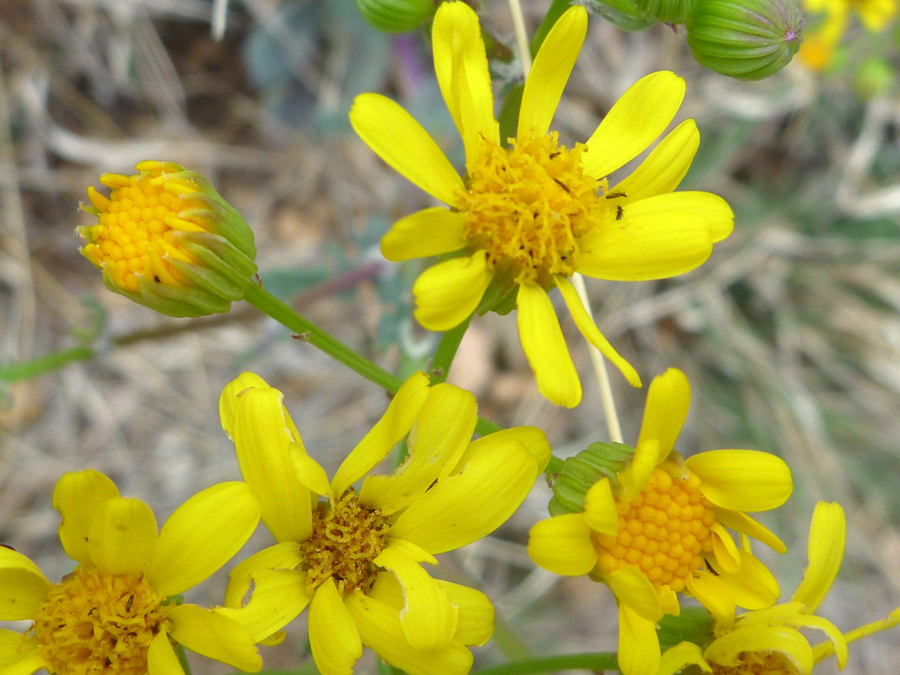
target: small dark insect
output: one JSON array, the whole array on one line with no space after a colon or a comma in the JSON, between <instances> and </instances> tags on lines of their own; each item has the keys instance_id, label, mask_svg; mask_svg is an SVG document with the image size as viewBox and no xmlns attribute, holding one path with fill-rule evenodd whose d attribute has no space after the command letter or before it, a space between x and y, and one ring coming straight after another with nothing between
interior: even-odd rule
<instances>
[{"instance_id":1,"label":"small dark insect","mask_svg":"<svg viewBox=\"0 0 900 675\"><path fill-rule=\"evenodd\" d=\"M716 576L720 576L719 575L715 570L708 560L704 558L704 562L706 563L707 570L711 573Z\"/></svg>"},{"instance_id":2,"label":"small dark insect","mask_svg":"<svg viewBox=\"0 0 900 675\"><path fill-rule=\"evenodd\" d=\"M563 183L559 180L555 178L553 178L554 182L556 182L565 192L570 193L570 189Z\"/></svg>"},{"instance_id":3,"label":"small dark insect","mask_svg":"<svg viewBox=\"0 0 900 675\"><path fill-rule=\"evenodd\" d=\"M628 196L623 192L619 191L615 192L609 193L603 196L607 199L611 199L620 197L624 197Z\"/></svg>"},{"instance_id":4,"label":"small dark insect","mask_svg":"<svg viewBox=\"0 0 900 675\"><path fill-rule=\"evenodd\" d=\"M132 607L134 600L134 594L132 594L129 598L126 604L126 611L130 611Z\"/></svg>"},{"instance_id":5,"label":"small dark insect","mask_svg":"<svg viewBox=\"0 0 900 675\"><path fill-rule=\"evenodd\" d=\"M616 206L617 211L616 218L617 221L621 219L623 215L624 211L623 207L619 205Z\"/></svg>"},{"instance_id":6,"label":"small dark insect","mask_svg":"<svg viewBox=\"0 0 900 675\"><path fill-rule=\"evenodd\" d=\"M160 278L156 275L154 275L154 281L158 283L160 283Z\"/></svg>"},{"instance_id":7,"label":"small dark insect","mask_svg":"<svg viewBox=\"0 0 900 675\"><path fill-rule=\"evenodd\" d=\"M561 154L560 150L556 152L552 153L548 156L549 159L553 159Z\"/></svg>"}]
</instances>

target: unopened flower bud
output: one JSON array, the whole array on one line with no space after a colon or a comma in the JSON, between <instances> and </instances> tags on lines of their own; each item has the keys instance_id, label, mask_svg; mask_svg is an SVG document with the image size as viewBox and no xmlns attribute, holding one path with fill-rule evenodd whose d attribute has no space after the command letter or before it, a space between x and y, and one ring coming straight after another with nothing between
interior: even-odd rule
<instances>
[{"instance_id":1,"label":"unopened flower bud","mask_svg":"<svg viewBox=\"0 0 900 675\"><path fill-rule=\"evenodd\" d=\"M563 468L552 485L553 497L547 506L551 515L580 512L583 508L588 490L598 481L605 477L610 479L613 486L618 486L617 475L630 464L634 454L634 448L620 443L612 443L595 442L576 455L565 460Z\"/></svg>"},{"instance_id":2,"label":"unopened flower bud","mask_svg":"<svg viewBox=\"0 0 900 675\"><path fill-rule=\"evenodd\" d=\"M414 31L426 22L434 13L438 3L433 0L355 0L360 13L369 24L378 29L390 33L404 33Z\"/></svg>"},{"instance_id":3,"label":"unopened flower bud","mask_svg":"<svg viewBox=\"0 0 900 675\"><path fill-rule=\"evenodd\" d=\"M146 161L137 164L138 175L103 174L99 181L112 190L108 198L92 187L87 189L91 205L82 205L81 209L98 217L98 224L78 227L78 233L88 241L81 250L82 254L102 271L105 285L111 290L166 315L177 317L195 317L228 311L232 302L240 299L256 273L254 236L241 215L223 199L203 176L170 162Z\"/></svg>"},{"instance_id":4,"label":"unopened flower bud","mask_svg":"<svg viewBox=\"0 0 900 675\"><path fill-rule=\"evenodd\" d=\"M692 0L634 0L637 8L641 14L645 17L662 23L683 24L686 20L691 10Z\"/></svg>"},{"instance_id":5,"label":"unopened flower bud","mask_svg":"<svg viewBox=\"0 0 900 675\"><path fill-rule=\"evenodd\" d=\"M655 21L651 18L646 18L638 9L633 0L583 0L582 4L591 12L597 14L612 23L621 30L632 32L640 31L654 25Z\"/></svg>"},{"instance_id":6,"label":"unopened flower bud","mask_svg":"<svg viewBox=\"0 0 900 675\"><path fill-rule=\"evenodd\" d=\"M798 50L802 39L802 15L793 0L696 0L686 23L687 41L693 55L699 63L716 72L742 80L758 80L768 77L784 67Z\"/></svg>"}]
</instances>

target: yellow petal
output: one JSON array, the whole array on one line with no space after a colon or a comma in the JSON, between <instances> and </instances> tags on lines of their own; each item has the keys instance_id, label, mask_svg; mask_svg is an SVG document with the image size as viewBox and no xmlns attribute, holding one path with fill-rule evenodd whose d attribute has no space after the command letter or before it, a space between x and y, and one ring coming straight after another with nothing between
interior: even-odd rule
<instances>
[{"instance_id":1,"label":"yellow petal","mask_svg":"<svg viewBox=\"0 0 900 675\"><path fill-rule=\"evenodd\" d=\"M155 517L149 506L140 500L131 498L115 498L104 501L97 509L88 534L88 552L95 565L100 569L116 575L138 575L142 573L152 558L157 542L157 525Z\"/></svg>"},{"instance_id":2,"label":"yellow petal","mask_svg":"<svg viewBox=\"0 0 900 675\"><path fill-rule=\"evenodd\" d=\"M619 603L618 666L623 675L656 675L660 665L660 648L654 622L643 617L636 611L624 603Z\"/></svg>"},{"instance_id":3,"label":"yellow petal","mask_svg":"<svg viewBox=\"0 0 900 675\"><path fill-rule=\"evenodd\" d=\"M689 642L682 642L668 649L662 654L659 667L656 675L674 675L689 665L694 665L707 672L713 672L708 663L704 660L701 648L696 644Z\"/></svg>"},{"instance_id":4,"label":"yellow petal","mask_svg":"<svg viewBox=\"0 0 900 675\"><path fill-rule=\"evenodd\" d=\"M498 431L476 440L469 444L455 468L454 473L461 471L472 458L483 452L487 453L491 452L496 448L501 447L513 440L520 441L536 460L538 473L542 473L546 468L551 457L551 449L543 431L536 427L526 426L519 426Z\"/></svg>"},{"instance_id":5,"label":"yellow petal","mask_svg":"<svg viewBox=\"0 0 900 675\"><path fill-rule=\"evenodd\" d=\"M788 550L785 545L776 535L759 523L745 514L738 512L713 507L717 522L738 532L758 540L779 553L784 553Z\"/></svg>"},{"instance_id":6,"label":"yellow petal","mask_svg":"<svg viewBox=\"0 0 900 675\"><path fill-rule=\"evenodd\" d=\"M614 536L618 534L618 514L609 479L605 477L593 484L586 494L583 515L585 521L593 531Z\"/></svg>"},{"instance_id":7,"label":"yellow petal","mask_svg":"<svg viewBox=\"0 0 900 675\"><path fill-rule=\"evenodd\" d=\"M682 102L685 91L685 81L670 71L660 71L645 76L632 85L614 105L587 142L582 161L584 172L597 179L603 178L630 161L643 151L664 131L675 115Z\"/></svg>"},{"instance_id":8,"label":"yellow petal","mask_svg":"<svg viewBox=\"0 0 900 675\"><path fill-rule=\"evenodd\" d=\"M588 313L571 282L565 277L557 276L555 280L574 321L582 335L606 358L618 368L633 387L641 387L641 380L635 369L623 358L616 351L598 329L593 319Z\"/></svg>"},{"instance_id":9,"label":"yellow petal","mask_svg":"<svg viewBox=\"0 0 900 675\"><path fill-rule=\"evenodd\" d=\"M184 671L165 630L161 630L153 639L150 644L148 652L148 675L184 675Z\"/></svg>"},{"instance_id":10,"label":"yellow petal","mask_svg":"<svg viewBox=\"0 0 900 675\"><path fill-rule=\"evenodd\" d=\"M527 140L530 134L541 136L547 133L564 88L578 56L586 35L588 20L586 10L582 7L572 7L561 16L547 35L536 57L526 80L520 108L517 137L520 142Z\"/></svg>"},{"instance_id":11,"label":"yellow petal","mask_svg":"<svg viewBox=\"0 0 900 675\"><path fill-rule=\"evenodd\" d=\"M415 650L409 644L401 628L398 610L367 596L359 591L347 597L345 603L355 622L363 643L373 649L382 659L412 675L466 675L472 666L473 658L470 651L457 642L452 642L444 648L429 650Z\"/></svg>"},{"instance_id":12,"label":"yellow petal","mask_svg":"<svg viewBox=\"0 0 900 675\"><path fill-rule=\"evenodd\" d=\"M842 560L846 535L846 524L843 510L838 503L819 502L816 506L811 523L808 545L808 555L809 563L805 571L801 582L791 600L802 602L807 606L810 613L814 612L826 595L837 574Z\"/></svg>"},{"instance_id":13,"label":"yellow petal","mask_svg":"<svg viewBox=\"0 0 900 675\"><path fill-rule=\"evenodd\" d=\"M422 650L442 648L450 644L456 631L459 611L457 606L453 605L441 588L421 566L415 559L408 557L400 547L388 545L373 561L376 565L393 572L403 589L404 605L399 615L401 626L405 637L413 648Z\"/></svg>"},{"instance_id":14,"label":"yellow petal","mask_svg":"<svg viewBox=\"0 0 900 675\"><path fill-rule=\"evenodd\" d=\"M716 561L719 567L728 573L737 573L740 569L740 558L737 547L733 539L726 529L720 523L713 523L710 528L713 538L713 549Z\"/></svg>"},{"instance_id":15,"label":"yellow petal","mask_svg":"<svg viewBox=\"0 0 900 675\"><path fill-rule=\"evenodd\" d=\"M295 440L291 428L293 424L284 408L282 393L275 389L252 388L244 392L237 407L234 425L234 442L241 473L260 503L262 520L277 541L305 541L312 532L311 494L298 478L291 456L291 448Z\"/></svg>"},{"instance_id":16,"label":"yellow petal","mask_svg":"<svg viewBox=\"0 0 900 675\"><path fill-rule=\"evenodd\" d=\"M750 450L716 450L698 453L686 459L685 463L688 469L700 477L702 494L716 506L736 511L756 512L776 508L786 501L792 490L792 480L790 470L783 460L769 453Z\"/></svg>"},{"instance_id":17,"label":"yellow petal","mask_svg":"<svg viewBox=\"0 0 900 675\"><path fill-rule=\"evenodd\" d=\"M681 123L660 142L633 173L609 190L609 194L620 194L626 196L627 202L633 202L650 197L671 192L677 187L689 169L700 142L700 135L694 120L688 119Z\"/></svg>"},{"instance_id":18,"label":"yellow petal","mask_svg":"<svg viewBox=\"0 0 900 675\"><path fill-rule=\"evenodd\" d=\"M517 325L523 349L535 376L540 393L555 404L571 408L581 402L582 390L578 376L570 356L556 315L548 295L538 284L524 284L519 287L517 298Z\"/></svg>"},{"instance_id":19,"label":"yellow petal","mask_svg":"<svg viewBox=\"0 0 900 675\"><path fill-rule=\"evenodd\" d=\"M687 213L703 218L709 226L711 239L715 243L727 238L732 232L734 227L734 215L732 209L724 199L715 194L699 191L681 191L664 195L665 199L660 199L657 203L664 202L666 208L674 212Z\"/></svg>"},{"instance_id":20,"label":"yellow petal","mask_svg":"<svg viewBox=\"0 0 900 675\"><path fill-rule=\"evenodd\" d=\"M391 528L391 536L411 542L434 554L452 550L476 541L497 529L516 511L530 491L537 475L536 460L519 441L511 438L508 443L476 456L467 464L462 472L440 480L402 513Z\"/></svg>"},{"instance_id":21,"label":"yellow petal","mask_svg":"<svg viewBox=\"0 0 900 675\"><path fill-rule=\"evenodd\" d=\"M575 576L586 574L597 564L597 553L592 543L590 528L581 513L571 513L545 519L535 524L529 532L528 553L531 558L538 566L560 575Z\"/></svg>"},{"instance_id":22,"label":"yellow petal","mask_svg":"<svg viewBox=\"0 0 900 675\"><path fill-rule=\"evenodd\" d=\"M191 651L227 664L247 672L256 672L262 668L262 660L251 636L243 626L233 619L213 610L190 604L182 604L168 610L167 617L172 623L170 634L173 639Z\"/></svg>"},{"instance_id":23,"label":"yellow petal","mask_svg":"<svg viewBox=\"0 0 900 675\"><path fill-rule=\"evenodd\" d=\"M360 493L360 502L369 507L382 509L385 514L391 514L407 507L421 497L435 481L447 475L453 469L470 441L477 419L477 404L472 394L450 384L442 383L431 388L409 436L409 458L390 476L370 475L363 483Z\"/></svg>"},{"instance_id":24,"label":"yellow petal","mask_svg":"<svg viewBox=\"0 0 900 675\"><path fill-rule=\"evenodd\" d=\"M38 606L45 601L51 585L36 565L24 555L7 547L0 546L0 621L31 620Z\"/></svg>"},{"instance_id":25,"label":"yellow petal","mask_svg":"<svg viewBox=\"0 0 900 675\"><path fill-rule=\"evenodd\" d=\"M729 596L737 606L752 610L757 610L769 607L780 597L780 587L774 576L765 565L751 554L743 550L738 550L740 561L740 570L735 573L729 573L718 566L718 560L710 561L719 575L718 579L727 587Z\"/></svg>"},{"instance_id":26,"label":"yellow petal","mask_svg":"<svg viewBox=\"0 0 900 675\"><path fill-rule=\"evenodd\" d=\"M353 619L347 610L332 578L329 578L317 588L310 606L308 626L311 649L316 666L321 675L352 675L354 664L362 654L362 642Z\"/></svg>"},{"instance_id":27,"label":"yellow petal","mask_svg":"<svg viewBox=\"0 0 900 675\"><path fill-rule=\"evenodd\" d=\"M437 144L424 128L397 103L383 96L372 93L365 93L356 97L349 114L351 125L360 138L383 160L402 175L429 194L446 204L455 206L463 194L464 186L463 181Z\"/></svg>"},{"instance_id":28,"label":"yellow petal","mask_svg":"<svg viewBox=\"0 0 900 675\"><path fill-rule=\"evenodd\" d=\"M838 663L838 669L842 670L847 662L848 654L847 639L836 626L824 618L812 615L797 615L795 619L792 623L797 626L805 628L815 628L824 632L828 638L835 652Z\"/></svg>"},{"instance_id":29,"label":"yellow petal","mask_svg":"<svg viewBox=\"0 0 900 675\"><path fill-rule=\"evenodd\" d=\"M739 656L741 652L780 652L791 660L799 673L809 674L814 666L811 648L807 640L796 630L782 626L751 626L725 633L706 648L704 655L707 661L728 667L737 667L740 663Z\"/></svg>"},{"instance_id":30,"label":"yellow petal","mask_svg":"<svg viewBox=\"0 0 900 675\"><path fill-rule=\"evenodd\" d=\"M702 604L713 615L717 626L730 626L734 619L736 605L732 594L727 583L721 577L704 570L698 570L688 576L686 582L686 590Z\"/></svg>"},{"instance_id":31,"label":"yellow petal","mask_svg":"<svg viewBox=\"0 0 900 675\"><path fill-rule=\"evenodd\" d=\"M432 28L432 36L435 71L443 97L464 142L468 168L472 166L477 157L481 139L494 144L499 144L499 128L493 114L493 97L485 47L477 16L473 10L463 3L442 3L438 9Z\"/></svg>"},{"instance_id":32,"label":"yellow petal","mask_svg":"<svg viewBox=\"0 0 900 675\"><path fill-rule=\"evenodd\" d=\"M444 592L452 603L458 607L459 611L456 631L453 637L454 641L464 645L484 645L492 637L494 626L494 608L488 597L481 591L457 584L437 579L435 581Z\"/></svg>"},{"instance_id":33,"label":"yellow petal","mask_svg":"<svg viewBox=\"0 0 900 675\"><path fill-rule=\"evenodd\" d=\"M245 606L216 608L217 611L241 624L249 633L255 642L260 642L275 634L301 613L311 601L305 590L307 574L297 569L271 569L259 571L253 574L253 593Z\"/></svg>"},{"instance_id":34,"label":"yellow petal","mask_svg":"<svg viewBox=\"0 0 900 675\"><path fill-rule=\"evenodd\" d=\"M259 521L259 503L245 483L230 482L212 486L191 497L174 512L162 527L154 554L145 572L147 579L158 593L164 597L179 594L200 583L221 567L236 554L254 531Z\"/></svg>"},{"instance_id":35,"label":"yellow petal","mask_svg":"<svg viewBox=\"0 0 900 675\"><path fill-rule=\"evenodd\" d=\"M626 564L606 575L604 579L615 595L620 605L626 605L646 620L652 622L658 621L663 615L658 592L651 582L642 571L632 565Z\"/></svg>"},{"instance_id":36,"label":"yellow petal","mask_svg":"<svg viewBox=\"0 0 900 675\"><path fill-rule=\"evenodd\" d=\"M46 669L49 665L42 655L35 651L31 651L14 659L9 663L0 666L0 672L3 675L30 675L35 672L42 669Z\"/></svg>"},{"instance_id":37,"label":"yellow petal","mask_svg":"<svg viewBox=\"0 0 900 675\"><path fill-rule=\"evenodd\" d=\"M624 205L620 219L604 222L601 226L581 237L577 271L587 276L603 279L625 281L640 281L673 277L694 269L706 261L713 249L713 241L709 224L706 219L694 213L680 210L677 200L672 199L675 192Z\"/></svg>"},{"instance_id":38,"label":"yellow petal","mask_svg":"<svg viewBox=\"0 0 900 675\"><path fill-rule=\"evenodd\" d=\"M396 444L409 433L429 394L429 379L422 371L411 375L399 389L381 418L362 439L341 464L331 483L334 494L341 495L347 488L369 472L382 461Z\"/></svg>"},{"instance_id":39,"label":"yellow petal","mask_svg":"<svg viewBox=\"0 0 900 675\"><path fill-rule=\"evenodd\" d=\"M412 288L416 307L414 315L421 325L432 331L445 331L454 328L470 316L476 309L490 283L492 276L486 265L486 251L480 250L469 256L453 258L439 263L425 270L416 280Z\"/></svg>"},{"instance_id":40,"label":"yellow petal","mask_svg":"<svg viewBox=\"0 0 900 675\"><path fill-rule=\"evenodd\" d=\"M68 556L82 565L91 566L93 563L88 552L87 542L89 529L98 508L107 499L120 497L119 490L110 478L97 471L89 469L84 471L68 472L59 479L53 492L53 507L62 515L62 522L59 528L60 540Z\"/></svg>"},{"instance_id":41,"label":"yellow petal","mask_svg":"<svg viewBox=\"0 0 900 675\"><path fill-rule=\"evenodd\" d=\"M291 443L288 448L288 454L299 482L314 494L331 497L332 493L331 485L324 469L313 458L308 455L302 445Z\"/></svg>"},{"instance_id":42,"label":"yellow petal","mask_svg":"<svg viewBox=\"0 0 900 675\"><path fill-rule=\"evenodd\" d=\"M632 473L638 490L643 487L655 467L662 463L670 454L686 419L690 403L690 385L684 373L674 368L669 368L665 373L654 378L649 388L644 410L644 414L632 464Z\"/></svg>"},{"instance_id":43,"label":"yellow petal","mask_svg":"<svg viewBox=\"0 0 900 675\"><path fill-rule=\"evenodd\" d=\"M219 405L220 418L222 426L229 438L233 439L234 420L240 396L245 391L252 388L269 389L269 385L257 374L246 371L237 377L224 388L220 396Z\"/></svg>"},{"instance_id":44,"label":"yellow petal","mask_svg":"<svg viewBox=\"0 0 900 675\"><path fill-rule=\"evenodd\" d=\"M226 589L224 603L226 607L238 607L242 606L244 598L254 584L254 577L262 571L271 570L290 570L298 567L304 561L295 542L284 542L264 549L243 560L230 571L228 584Z\"/></svg>"},{"instance_id":45,"label":"yellow petal","mask_svg":"<svg viewBox=\"0 0 900 675\"><path fill-rule=\"evenodd\" d=\"M464 247L467 242L463 234L463 220L459 214L442 207L433 207L414 213L395 222L381 240L381 251L386 259L395 262L417 258L428 257L456 251Z\"/></svg>"},{"instance_id":46,"label":"yellow petal","mask_svg":"<svg viewBox=\"0 0 900 675\"><path fill-rule=\"evenodd\" d=\"M0 668L7 666L14 662L21 660L22 657L37 650L35 644L33 649L29 649L24 641L25 637L22 633L5 629L0 629Z\"/></svg>"}]
</instances>

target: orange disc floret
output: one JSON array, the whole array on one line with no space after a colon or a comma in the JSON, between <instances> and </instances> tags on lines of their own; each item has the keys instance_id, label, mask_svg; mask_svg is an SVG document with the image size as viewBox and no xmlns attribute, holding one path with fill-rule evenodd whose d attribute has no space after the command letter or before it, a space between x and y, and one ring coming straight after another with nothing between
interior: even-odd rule
<instances>
[{"instance_id":1,"label":"orange disc floret","mask_svg":"<svg viewBox=\"0 0 900 675\"><path fill-rule=\"evenodd\" d=\"M629 502L617 502L618 535L594 535L594 544L598 552L598 565L603 572L610 573L627 563L639 568L657 588L667 586L676 592L682 591L691 572L702 568L704 554L713 551L713 539L710 527L715 521L715 515L710 505L701 494L699 477L690 472L685 479L673 478L665 471L657 467L638 495Z\"/></svg>"},{"instance_id":2,"label":"orange disc floret","mask_svg":"<svg viewBox=\"0 0 900 675\"><path fill-rule=\"evenodd\" d=\"M97 212L99 223L93 226L82 228L81 233L89 240L81 252L94 264L107 272L114 283L123 289L136 293L141 290L136 276L143 276L168 285L183 286L189 283L188 279L169 263L170 259L197 262L195 257L181 246L177 235L179 231L203 232L205 228L182 217L182 211L197 206L170 187L156 171L128 177L116 174L105 174L99 179L102 184L113 189L108 199L92 187L88 188L88 195Z\"/></svg>"}]
</instances>

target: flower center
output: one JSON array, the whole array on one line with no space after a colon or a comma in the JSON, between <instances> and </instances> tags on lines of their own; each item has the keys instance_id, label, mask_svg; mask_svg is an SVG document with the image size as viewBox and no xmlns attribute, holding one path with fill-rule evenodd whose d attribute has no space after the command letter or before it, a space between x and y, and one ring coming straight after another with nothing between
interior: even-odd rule
<instances>
[{"instance_id":1,"label":"flower center","mask_svg":"<svg viewBox=\"0 0 900 675\"><path fill-rule=\"evenodd\" d=\"M350 488L331 506L323 501L313 513L313 531L311 537L300 545L300 553L305 558L301 568L308 573L306 584L307 592L311 594L315 588L329 578L333 578L340 594L346 594L358 589L367 590L374 581L377 568L372 562L386 546L390 527L380 509L371 510L359 504L357 493Z\"/></svg>"},{"instance_id":2,"label":"flower center","mask_svg":"<svg viewBox=\"0 0 900 675\"><path fill-rule=\"evenodd\" d=\"M151 642L161 629L167 628L166 609L158 595L143 577L115 575L95 568L78 567L67 579L51 588L45 601L37 608L28 639L37 643L41 655L48 663L48 671L57 675L146 675L148 666L148 651Z\"/></svg>"},{"instance_id":3,"label":"flower center","mask_svg":"<svg viewBox=\"0 0 900 675\"><path fill-rule=\"evenodd\" d=\"M710 527L715 521L715 515L700 491L700 478L691 472L686 479L674 479L661 468L657 467L639 494L630 502L617 502L618 518L618 535L595 535L594 542L598 555L598 565L607 574L626 564L639 568L657 589L666 586L677 592L682 591L691 572L703 567L703 554L713 550L713 540Z\"/></svg>"},{"instance_id":4,"label":"flower center","mask_svg":"<svg viewBox=\"0 0 900 675\"><path fill-rule=\"evenodd\" d=\"M741 652L738 658L740 662L737 666L723 666L714 662L710 663L714 675L800 675L799 671L782 652Z\"/></svg>"},{"instance_id":5,"label":"flower center","mask_svg":"<svg viewBox=\"0 0 900 675\"><path fill-rule=\"evenodd\" d=\"M103 196L93 188L89 188L88 194L94 208L82 207L100 218L97 225L78 227L79 234L89 241L81 250L84 256L108 275L113 283L124 290L136 293L140 292L139 276L174 286L184 286L191 283L169 260L196 262L193 256L182 247L178 239L179 231L206 231L202 227L185 219L185 210L200 205L180 197L181 190L167 190L163 171L156 170L129 177L116 174L104 174L100 179L101 183L112 189L110 198Z\"/></svg>"},{"instance_id":6,"label":"flower center","mask_svg":"<svg viewBox=\"0 0 900 675\"><path fill-rule=\"evenodd\" d=\"M536 282L546 287L552 285L552 275L571 276L577 269L580 237L599 226L615 209L596 192L607 185L583 174L581 163L582 144L570 150L558 144L558 134L554 133L541 135L532 134L522 144L514 140L510 150L484 141L478 163L471 171L461 212L464 220L464 236L473 248L486 250L488 269L513 277L517 283Z\"/></svg>"}]
</instances>

